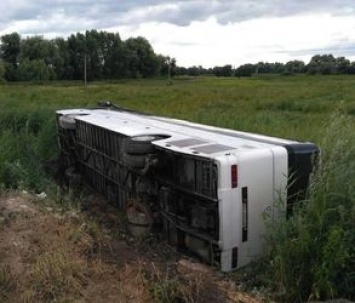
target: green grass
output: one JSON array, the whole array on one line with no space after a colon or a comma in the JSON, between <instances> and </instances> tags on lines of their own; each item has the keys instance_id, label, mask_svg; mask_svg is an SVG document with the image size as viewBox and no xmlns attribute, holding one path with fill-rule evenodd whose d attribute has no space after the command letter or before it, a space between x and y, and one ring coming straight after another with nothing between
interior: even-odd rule
<instances>
[{"instance_id":1,"label":"green grass","mask_svg":"<svg viewBox=\"0 0 355 303\"><path fill-rule=\"evenodd\" d=\"M58 83L54 85L33 85L19 84L0 87L0 103L1 121L6 116L6 121L22 118L32 114L36 118L42 114L49 116L57 108L95 106L98 100L110 100L122 106L141 110L152 113L186 119L208 124L290 138L296 138L302 140L310 140L318 142L322 135L320 125L328 119L329 114L339 107L354 116L355 102L355 78L350 76L332 76L326 77L296 76L294 77L264 77L245 79L198 78L190 80L175 80L173 86L168 86L166 80L129 80L112 83L90 83L86 88L79 83Z\"/></svg>"},{"instance_id":2,"label":"green grass","mask_svg":"<svg viewBox=\"0 0 355 303\"><path fill-rule=\"evenodd\" d=\"M226 78L203 78L175 79L172 86L165 80L129 80L113 82L91 83L85 88L80 82L51 83L38 85L20 84L0 85L0 187L29 188L39 192L45 190L50 182L44 169L57 158L55 115L55 109L95 106L99 100L109 100L121 106L159 115L163 115L217 126L293 139L316 142L322 148L322 162L320 173L316 176L306 203L285 226L273 228L269 239L272 249L272 262L264 276L270 275L277 285L272 285L281 295L281 300L292 301L342 296L355 299L351 287L354 283L354 234L354 186L355 182L354 163L355 95L355 76L299 76L289 77L264 76L250 79ZM153 287L159 296L166 290L174 290L172 286L159 283ZM2 272L0 278L6 282L9 278Z\"/></svg>"},{"instance_id":3,"label":"green grass","mask_svg":"<svg viewBox=\"0 0 355 303\"><path fill-rule=\"evenodd\" d=\"M321 162L318 169L313 178L306 200L295 210L293 215L288 221L280 223L270 222L271 229L268 240L271 248L271 261L269 269L273 276L272 284L284 301L293 302L303 302L309 299L316 300L343 297L354 299L355 295L354 285L355 281L355 189L355 134L349 118L336 112L332 117L321 142L322 150Z\"/></svg>"}]
</instances>

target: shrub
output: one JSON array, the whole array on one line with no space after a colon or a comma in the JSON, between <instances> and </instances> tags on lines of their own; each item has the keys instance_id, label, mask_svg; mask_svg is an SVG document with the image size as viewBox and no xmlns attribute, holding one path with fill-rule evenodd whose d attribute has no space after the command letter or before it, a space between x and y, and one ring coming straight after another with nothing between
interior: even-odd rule
<instances>
[{"instance_id":1,"label":"shrub","mask_svg":"<svg viewBox=\"0 0 355 303\"><path fill-rule=\"evenodd\" d=\"M4 184L8 188L22 188L33 189L38 192L43 191L48 184L48 179L46 176L44 169L45 162L56 158L57 153L56 144L56 132L55 128L54 117L48 118L47 113L39 111L31 114L22 112L16 113L10 112L2 115L0 122L1 129L0 134L0 138L2 147L0 151L0 184Z\"/></svg>"},{"instance_id":2,"label":"shrub","mask_svg":"<svg viewBox=\"0 0 355 303\"><path fill-rule=\"evenodd\" d=\"M309 299L325 299L343 297L355 299L355 291L353 287L355 280L355 186L355 136L348 119L338 113L331 118L329 125L324 125L324 137L321 146L322 152L320 165L312 180L306 201L301 202L295 210L292 218L285 222L270 225L270 233L268 239L271 249L271 261L269 269L271 275L276 278L275 286L283 299L287 301L303 301Z\"/></svg>"}]
</instances>

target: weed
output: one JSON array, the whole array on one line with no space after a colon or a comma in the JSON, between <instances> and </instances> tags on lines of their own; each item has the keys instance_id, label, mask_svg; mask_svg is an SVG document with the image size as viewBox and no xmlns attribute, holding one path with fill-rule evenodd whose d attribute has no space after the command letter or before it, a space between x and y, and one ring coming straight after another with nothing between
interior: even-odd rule
<instances>
[{"instance_id":1,"label":"weed","mask_svg":"<svg viewBox=\"0 0 355 303\"><path fill-rule=\"evenodd\" d=\"M1 263L0 266L0 293L9 293L15 290L17 286L17 280L18 280L16 276L12 271L9 265Z\"/></svg>"},{"instance_id":2,"label":"weed","mask_svg":"<svg viewBox=\"0 0 355 303\"><path fill-rule=\"evenodd\" d=\"M87 279L82 269L85 265L81 264L82 260L75 258L66 248L62 248L55 251L44 252L39 256L32 266L30 278L32 281L32 287L36 297L44 301L50 301L55 299L64 295L72 294L80 297Z\"/></svg>"},{"instance_id":3,"label":"weed","mask_svg":"<svg viewBox=\"0 0 355 303\"><path fill-rule=\"evenodd\" d=\"M44 131L30 129L29 123L26 123L25 127L18 130L17 129L13 130L11 125L9 128L3 127L0 133L0 138L2 146L0 154L0 180L7 188L26 188L33 189L38 192L43 191L48 183L43 167L43 159L46 158L46 154L45 150L48 150L48 141Z\"/></svg>"},{"instance_id":4,"label":"weed","mask_svg":"<svg viewBox=\"0 0 355 303\"><path fill-rule=\"evenodd\" d=\"M166 279L166 280L155 282L152 283L151 290L153 297L156 302L163 303L177 302L181 299L180 298L178 291L178 286L179 284L177 280L171 279Z\"/></svg>"},{"instance_id":5,"label":"weed","mask_svg":"<svg viewBox=\"0 0 355 303\"><path fill-rule=\"evenodd\" d=\"M214 283L214 277L212 273L202 267L199 270L198 265L194 270L192 264L185 260L187 262L178 262L178 266L169 263L165 269L158 269L152 262L152 266L144 271L153 298L155 302L166 303L193 303L222 302L226 299L224 294L221 293L218 285ZM184 267L191 264L192 268Z\"/></svg>"},{"instance_id":6,"label":"weed","mask_svg":"<svg viewBox=\"0 0 355 303\"><path fill-rule=\"evenodd\" d=\"M276 278L275 286L284 300L291 301L301 301L309 299L327 299L342 296L354 299L355 295L354 289L351 285L354 281L355 252L353 244L355 240L355 203L354 194L355 164L353 160L355 155L355 138L349 126L349 119L338 113L333 116L327 126L322 145L322 161L312 180L307 199L295 207L293 217L287 221L272 226L269 241L272 249L270 254L272 262L270 268L271 275Z\"/></svg>"}]
</instances>

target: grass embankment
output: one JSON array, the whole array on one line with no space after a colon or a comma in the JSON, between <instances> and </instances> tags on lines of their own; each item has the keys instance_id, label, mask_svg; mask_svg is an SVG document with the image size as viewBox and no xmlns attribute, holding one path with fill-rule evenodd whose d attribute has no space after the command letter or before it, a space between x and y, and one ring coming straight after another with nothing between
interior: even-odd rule
<instances>
[{"instance_id":1,"label":"grass embankment","mask_svg":"<svg viewBox=\"0 0 355 303\"><path fill-rule=\"evenodd\" d=\"M0 183L7 188L30 188L38 192L49 189L52 183L46 176L44 167L50 168L57 155L54 110L62 108L95 106L98 100L111 100L122 106L152 113L190 120L213 125L283 137L316 142L322 149L322 159L321 168L312 185L308 201L285 226L274 228L269 239L272 245L271 264L262 283L278 292L282 300L293 301L336 296L355 297L351 287L354 283L354 191L354 139L352 135L355 125L355 78L348 76L299 77L263 77L251 79L202 79L176 80L172 86L166 86L167 82L162 80L150 81L146 80L124 81L113 83L91 83L87 88L74 83L51 85L25 85L19 84L0 87ZM155 276L156 286L169 286L172 291L177 284L165 284ZM335 120L332 115L334 111L340 112ZM340 116L343 123L335 123ZM276 283L268 283L269 276Z\"/></svg>"},{"instance_id":2,"label":"grass embankment","mask_svg":"<svg viewBox=\"0 0 355 303\"><path fill-rule=\"evenodd\" d=\"M172 262L171 251L152 239L145 241L137 241L125 233L121 213L106 204L104 200L90 198L80 201L81 207L90 205L90 212L83 212L73 204L45 199L26 194L14 192L0 196L0 301L4 303L37 302L90 302L94 303L119 302L144 302L148 303L159 302L226 302L228 286L219 284L211 271L203 267L199 270L191 269L195 265L190 262ZM239 294L239 302L260 302L247 295ZM153 247L159 251L154 253ZM231 302L235 302L232 297Z\"/></svg>"},{"instance_id":3,"label":"grass embankment","mask_svg":"<svg viewBox=\"0 0 355 303\"><path fill-rule=\"evenodd\" d=\"M343 297L355 299L355 175L355 136L354 129L349 118L338 114L334 114L321 142L322 150L321 161L312 181L307 198L295 210L293 215L288 221L276 224L272 221L268 240L271 250L268 271L274 275L271 285L282 299L291 302Z\"/></svg>"}]
</instances>

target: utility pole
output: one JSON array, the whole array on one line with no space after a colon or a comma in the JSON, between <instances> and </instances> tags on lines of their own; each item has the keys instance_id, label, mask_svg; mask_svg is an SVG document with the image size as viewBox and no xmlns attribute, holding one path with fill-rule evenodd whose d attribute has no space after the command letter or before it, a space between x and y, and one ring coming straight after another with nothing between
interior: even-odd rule
<instances>
[{"instance_id":1,"label":"utility pole","mask_svg":"<svg viewBox=\"0 0 355 303\"><path fill-rule=\"evenodd\" d=\"M171 61L172 61L170 57L167 57L166 61L165 61L167 65L168 69L168 85L172 85L171 74Z\"/></svg>"},{"instance_id":2,"label":"utility pole","mask_svg":"<svg viewBox=\"0 0 355 303\"><path fill-rule=\"evenodd\" d=\"M87 85L87 30L85 33L85 45L84 62L84 84L86 88Z\"/></svg>"},{"instance_id":3,"label":"utility pole","mask_svg":"<svg viewBox=\"0 0 355 303\"><path fill-rule=\"evenodd\" d=\"M87 85L87 57L86 52L85 50L84 59L84 82L86 88Z\"/></svg>"},{"instance_id":4,"label":"utility pole","mask_svg":"<svg viewBox=\"0 0 355 303\"><path fill-rule=\"evenodd\" d=\"M171 81L171 63L169 59L168 64L168 82L170 85Z\"/></svg>"}]
</instances>

